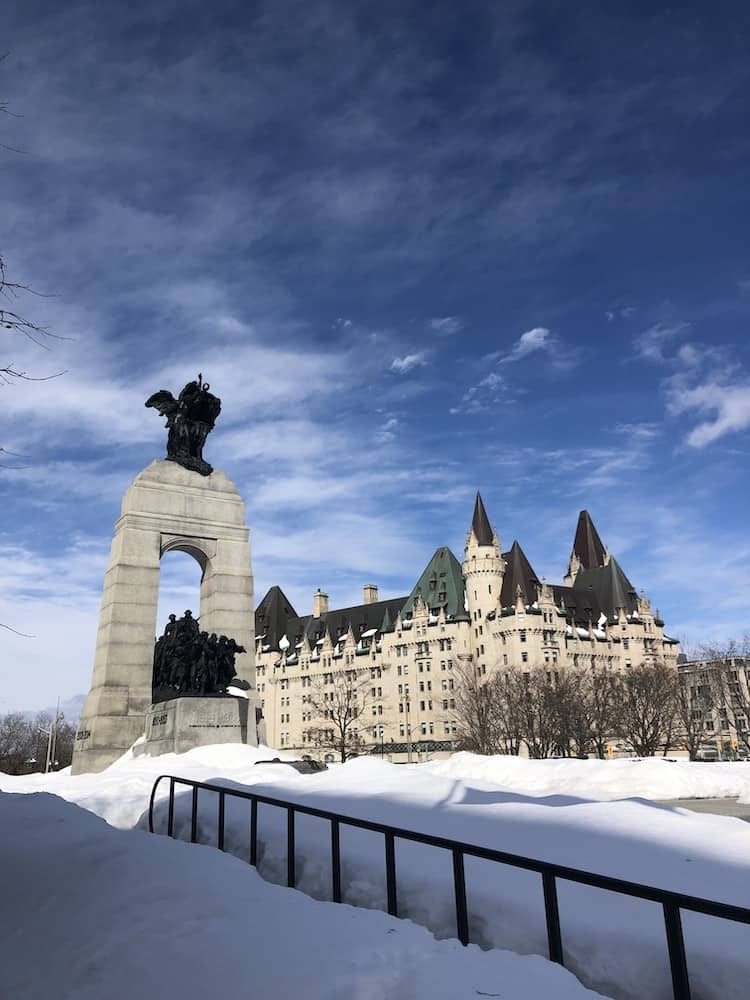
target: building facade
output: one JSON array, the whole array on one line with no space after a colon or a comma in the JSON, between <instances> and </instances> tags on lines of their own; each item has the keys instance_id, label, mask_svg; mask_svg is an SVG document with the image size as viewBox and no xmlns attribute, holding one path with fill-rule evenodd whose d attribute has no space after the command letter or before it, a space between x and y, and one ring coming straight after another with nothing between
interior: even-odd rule
<instances>
[{"instance_id":1,"label":"building facade","mask_svg":"<svg viewBox=\"0 0 750 1000\"><path fill-rule=\"evenodd\" d=\"M701 734L706 748L714 746L718 757L725 756L732 760L738 755L746 758L750 752L750 657L742 655L688 661L682 656L677 666L688 693L693 731Z\"/></svg>"},{"instance_id":2,"label":"building facade","mask_svg":"<svg viewBox=\"0 0 750 1000\"><path fill-rule=\"evenodd\" d=\"M664 624L643 593L639 595L614 557L605 548L587 511L580 513L566 576L561 586L540 581L517 541L503 553L497 532L491 526L481 497L478 493L461 564L448 547L438 548L407 596L380 600L376 585L365 584L362 604L331 611L327 594L316 589L311 614L299 616L279 587L271 587L256 610L256 675L270 746L335 760L335 752L322 748L321 733L335 737L343 683L356 689L360 707L350 730L365 752L379 752L393 760L421 759L449 754L461 736L455 716L457 684L468 669L481 677L504 667L545 668L551 674L567 668L595 667L616 670L659 661L675 666L679 644L664 633Z\"/></svg>"}]
</instances>

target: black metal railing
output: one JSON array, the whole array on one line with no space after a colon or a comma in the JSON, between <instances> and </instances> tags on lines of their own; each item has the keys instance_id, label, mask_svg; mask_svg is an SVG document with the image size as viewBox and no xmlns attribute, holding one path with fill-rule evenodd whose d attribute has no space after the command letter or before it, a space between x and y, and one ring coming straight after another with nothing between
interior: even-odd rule
<instances>
[{"instance_id":1,"label":"black metal railing","mask_svg":"<svg viewBox=\"0 0 750 1000\"><path fill-rule=\"evenodd\" d=\"M546 923L549 959L559 964L565 965L557 892L558 879L661 904L663 911L674 1000L690 1000L690 986L681 917L682 910L750 925L750 909L691 896L466 843L361 819L244 790L164 774L154 782L149 803L149 831L154 833L154 806L160 781L169 780L167 835L174 838L175 786L192 787L190 842L197 843L199 789L218 794L217 847L224 851L225 829L225 801L227 796L251 802L249 864L257 865L258 803L284 809L287 814L287 886L296 887L295 856L295 813L316 817L330 822L331 840L332 900L342 903L340 840L340 825L384 834L387 913L398 917L398 904L395 841L399 839L448 850L452 854L457 936L463 945L469 944L469 924L464 862L466 855L541 874Z\"/></svg>"}]
</instances>

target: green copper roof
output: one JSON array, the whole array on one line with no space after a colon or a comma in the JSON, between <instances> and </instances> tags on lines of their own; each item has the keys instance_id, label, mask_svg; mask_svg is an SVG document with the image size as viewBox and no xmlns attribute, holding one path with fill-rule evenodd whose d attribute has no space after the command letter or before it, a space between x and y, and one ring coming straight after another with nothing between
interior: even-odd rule
<instances>
[{"instance_id":1,"label":"green copper roof","mask_svg":"<svg viewBox=\"0 0 750 1000\"><path fill-rule=\"evenodd\" d=\"M403 618L413 612L415 600L419 595L430 609L444 608L447 616L459 619L469 618L465 609L465 591L461 565L448 547L442 547L435 552L416 583L401 612Z\"/></svg>"}]
</instances>

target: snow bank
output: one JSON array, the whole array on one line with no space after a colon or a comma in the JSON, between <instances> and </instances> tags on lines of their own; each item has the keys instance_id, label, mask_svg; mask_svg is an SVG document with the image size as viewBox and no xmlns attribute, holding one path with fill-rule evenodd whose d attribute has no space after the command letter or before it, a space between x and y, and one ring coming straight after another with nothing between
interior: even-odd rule
<instances>
[{"instance_id":1,"label":"snow bank","mask_svg":"<svg viewBox=\"0 0 750 1000\"><path fill-rule=\"evenodd\" d=\"M430 833L707 898L749 906L750 829L740 820L674 809L636 798L605 801L631 792L636 777L663 774L658 783L658 796L682 793L664 789L671 769L680 766L669 762L485 760L464 755L447 762L403 767L364 757L320 774L302 776L283 766L254 767L254 761L276 752L223 746L149 759L123 760L100 775L0 778L0 785L20 791L44 787L91 809L118 826L145 826L148 798L155 775L168 773L227 784L251 785L260 792L358 817ZM623 1000L667 1000L671 995L663 921L659 906L561 882L559 892L566 964L591 988ZM540 879L533 874L467 858L466 871L472 940L484 946L547 955ZM750 967L750 928L704 917L683 916L694 1000L744 1000ZM397 847L399 911L443 937L455 936L452 875L448 853L399 841ZM364 906L385 908L383 838L377 835L341 827L344 900ZM300 889L319 899L330 898L330 830L324 820L297 818L297 870ZM279 809L259 807L259 871L269 880L284 883L286 876L286 815ZM248 804L227 802L226 845L231 853L248 858ZM207 843L216 843L216 796L208 794L200 798L199 838ZM175 831L184 838L189 837L189 793L178 795ZM441 773L451 769L485 767L493 768L494 780ZM157 830L167 826L163 795L157 804ZM723 765L687 765L710 774ZM513 778L500 785L497 775L504 766ZM583 782L589 782L590 796L580 793ZM597 773L606 768L607 786Z\"/></svg>"},{"instance_id":2,"label":"snow bank","mask_svg":"<svg viewBox=\"0 0 750 1000\"><path fill-rule=\"evenodd\" d=\"M475 1000L478 995L501 996L506 1000L597 1000L570 973L540 958L462 948L456 941L437 942L424 928L377 913L324 903L262 881L251 867L219 852L142 834L115 830L93 815L48 794L4 795L0 795L0 825L3 830L4 890L0 897L0 995L28 1000L130 1000L134 997L197 1000L216 995L284 1000Z\"/></svg>"},{"instance_id":3,"label":"snow bank","mask_svg":"<svg viewBox=\"0 0 750 1000\"><path fill-rule=\"evenodd\" d=\"M533 760L511 756L482 756L469 753L457 753L448 759L422 766L432 774L469 781L477 779L528 795L572 794L599 800L610 800L634 797L662 800L693 798L741 797L741 802L750 800L750 763L704 763L656 758L605 760L579 760L575 759Z\"/></svg>"}]
</instances>

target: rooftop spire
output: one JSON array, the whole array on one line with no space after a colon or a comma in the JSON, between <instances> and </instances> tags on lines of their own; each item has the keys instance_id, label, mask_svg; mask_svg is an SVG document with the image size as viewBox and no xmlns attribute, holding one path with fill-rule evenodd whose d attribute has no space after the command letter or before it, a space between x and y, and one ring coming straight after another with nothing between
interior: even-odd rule
<instances>
[{"instance_id":1,"label":"rooftop spire","mask_svg":"<svg viewBox=\"0 0 750 1000\"><path fill-rule=\"evenodd\" d=\"M479 491L477 491L473 516L472 521L472 531L477 541L480 546L493 546L493 532Z\"/></svg>"},{"instance_id":2,"label":"rooftop spire","mask_svg":"<svg viewBox=\"0 0 750 1000\"><path fill-rule=\"evenodd\" d=\"M573 552L578 558L584 569L591 569L604 566L606 562L606 550L587 510L580 511L573 548Z\"/></svg>"}]
</instances>

